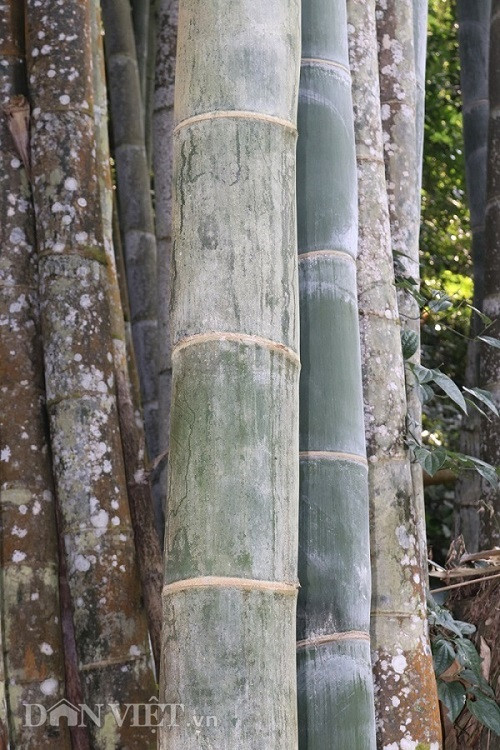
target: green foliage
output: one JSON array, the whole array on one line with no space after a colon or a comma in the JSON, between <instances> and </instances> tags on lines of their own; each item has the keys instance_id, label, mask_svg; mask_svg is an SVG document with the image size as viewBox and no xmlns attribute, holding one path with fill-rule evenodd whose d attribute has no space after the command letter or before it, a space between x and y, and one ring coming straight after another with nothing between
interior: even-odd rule
<instances>
[{"instance_id":1,"label":"green foliage","mask_svg":"<svg viewBox=\"0 0 500 750\"><path fill-rule=\"evenodd\" d=\"M437 604L431 595L428 602L428 610L434 667L437 681L439 699L447 709L450 721L455 722L465 706L482 724L496 734L500 736L500 708L495 701L494 691L485 679L481 671L481 658L472 641L466 637L475 633L475 627L468 623L454 619L449 610Z\"/></svg>"}]
</instances>

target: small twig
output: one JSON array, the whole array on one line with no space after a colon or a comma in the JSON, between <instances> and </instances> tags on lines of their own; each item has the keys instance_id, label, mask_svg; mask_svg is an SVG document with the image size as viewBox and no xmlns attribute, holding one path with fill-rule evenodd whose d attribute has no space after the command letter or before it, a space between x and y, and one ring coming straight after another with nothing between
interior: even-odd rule
<instances>
[{"instance_id":1,"label":"small twig","mask_svg":"<svg viewBox=\"0 0 500 750\"><path fill-rule=\"evenodd\" d=\"M485 581L500 577L500 573L490 576L484 576L484 577L466 581L459 583L450 585L445 587L441 587L436 589L432 589L431 592L433 594L469 585L476 583L480 583Z\"/></svg>"}]
</instances>

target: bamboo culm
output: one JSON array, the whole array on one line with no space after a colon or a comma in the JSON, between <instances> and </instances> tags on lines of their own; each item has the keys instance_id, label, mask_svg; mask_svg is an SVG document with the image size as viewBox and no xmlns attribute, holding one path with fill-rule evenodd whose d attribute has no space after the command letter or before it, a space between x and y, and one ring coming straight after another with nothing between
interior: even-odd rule
<instances>
[{"instance_id":1,"label":"bamboo culm","mask_svg":"<svg viewBox=\"0 0 500 750\"><path fill-rule=\"evenodd\" d=\"M370 585L368 491L356 284L357 224L357 193L352 101L348 54L346 8L343 0L302 0L302 62L298 109L297 190L301 343L300 426L299 594L297 620L299 743L301 750L339 749L366 750L375 747L375 723L369 637Z\"/></svg>"},{"instance_id":2,"label":"bamboo culm","mask_svg":"<svg viewBox=\"0 0 500 750\"><path fill-rule=\"evenodd\" d=\"M488 81L488 72L491 0L478 0L474 3L464 0L459 0L457 6L459 26L459 44L467 195L471 222L474 287L474 307L482 311L484 292L485 228L488 120L489 116ZM469 552L479 551L480 545L482 479L477 472L467 472L458 477L455 495L455 537L463 535L466 548ZM477 410L471 410L467 417L463 417L460 438L460 449L463 454L480 457L480 430L481 418ZM477 387L480 382L480 346L477 340L472 339L467 346L466 386ZM470 334L475 337L482 328L479 316L472 312Z\"/></svg>"},{"instance_id":3,"label":"bamboo culm","mask_svg":"<svg viewBox=\"0 0 500 750\"><path fill-rule=\"evenodd\" d=\"M72 1L53 8L50 15L38 0L28 0L27 29L30 93L33 104L32 150L33 182L40 277L39 281L45 373L55 481L61 509L61 530L64 537L83 692L87 704L119 702L125 693L129 702L147 702L154 691L146 619L141 603L138 573L128 503L113 376L113 347L109 313L107 257L104 249L93 108L92 43L89 2ZM109 747L109 742L144 748L154 746L150 729L133 728L128 720L120 727L115 721L91 726L93 748ZM44 34L43 50L40 44L40 31Z\"/></svg>"},{"instance_id":4,"label":"bamboo culm","mask_svg":"<svg viewBox=\"0 0 500 750\"><path fill-rule=\"evenodd\" d=\"M0 460L0 586L3 678L2 687L4 711L0 711L4 742L3 747L25 747L33 743L39 748L65 750L69 744L68 729L62 726L51 733L47 725L26 727L24 703L39 703L47 709L65 695L65 675L60 611L56 511L45 406L35 239L35 221L29 180L23 158L17 147L18 128L29 127L30 112L26 94L23 15L22 6L13 1L0 4L0 121L0 333L0 367L1 371L0 408L1 455ZM8 118L17 118L13 128Z\"/></svg>"},{"instance_id":5,"label":"bamboo culm","mask_svg":"<svg viewBox=\"0 0 500 750\"><path fill-rule=\"evenodd\" d=\"M161 750L193 750L200 747L289 750L296 748L297 736L294 636L296 600L298 487L298 305L295 194L296 113L300 50L300 4L295 0L256 0L250 6L246 0L180 0L174 115L172 295L171 313L173 381L167 513L161 699L165 703L183 702L202 714L218 714L222 720L198 733L184 722L162 731Z\"/></svg>"},{"instance_id":6,"label":"bamboo culm","mask_svg":"<svg viewBox=\"0 0 500 750\"><path fill-rule=\"evenodd\" d=\"M378 70L375 1L348 0L349 37L358 164L359 224L358 286L363 364L365 415L369 473L372 580L372 607L371 618L372 658L375 669L375 701L379 747L398 745L439 742L439 712L436 692L429 655L425 608L425 579L419 563L417 540L417 513L414 500L410 461L405 443L407 405L397 297L393 266L389 212L386 186Z\"/></svg>"}]
</instances>

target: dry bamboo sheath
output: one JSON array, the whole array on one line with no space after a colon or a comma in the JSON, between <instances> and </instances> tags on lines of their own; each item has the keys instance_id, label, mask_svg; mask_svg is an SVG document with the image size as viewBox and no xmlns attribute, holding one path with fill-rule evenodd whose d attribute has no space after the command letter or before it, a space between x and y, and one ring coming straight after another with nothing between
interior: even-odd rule
<instances>
[{"instance_id":1,"label":"dry bamboo sheath","mask_svg":"<svg viewBox=\"0 0 500 750\"><path fill-rule=\"evenodd\" d=\"M193 750L201 746L245 750L289 750L296 747L296 688L294 641L297 563L298 450L298 308L295 203L295 155L300 26L299 0L232 0L180 0L175 98L172 302L173 377L166 555L161 700L170 703L181 701L200 714L219 715L218 727L207 728L204 741L186 724L163 732L159 746L164 750Z\"/></svg>"}]
</instances>

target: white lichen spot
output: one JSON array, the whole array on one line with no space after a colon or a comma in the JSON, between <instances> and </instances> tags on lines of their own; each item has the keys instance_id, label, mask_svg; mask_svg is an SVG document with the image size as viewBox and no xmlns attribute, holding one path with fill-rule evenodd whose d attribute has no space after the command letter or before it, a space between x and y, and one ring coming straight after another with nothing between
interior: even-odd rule
<instances>
[{"instance_id":1,"label":"white lichen spot","mask_svg":"<svg viewBox=\"0 0 500 750\"><path fill-rule=\"evenodd\" d=\"M37 601L39 598L39 593L37 592L33 592L30 597L31 601Z\"/></svg>"},{"instance_id":2,"label":"white lichen spot","mask_svg":"<svg viewBox=\"0 0 500 750\"><path fill-rule=\"evenodd\" d=\"M412 537L408 533L407 529L402 525L396 528L396 535L399 542L402 548L407 549L411 546L412 541Z\"/></svg>"},{"instance_id":3,"label":"white lichen spot","mask_svg":"<svg viewBox=\"0 0 500 750\"><path fill-rule=\"evenodd\" d=\"M10 165L13 169L17 169L19 168L21 164L20 160L16 157L15 157L11 159Z\"/></svg>"},{"instance_id":4,"label":"white lichen spot","mask_svg":"<svg viewBox=\"0 0 500 750\"><path fill-rule=\"evenodd\" d=\"M12 534L20 538L24 538L27 534L27 529L23 529L19 527L15 524L12 529Z\"/></svg>"},{"instance_id":5,"label":"white lichen spot","mask_svg":"<svg viewBox=\"0 0 500 750\"><path fill-rule=\"evenodd\" d=\"M392 704L395 708L396 707L400 705L400 699L396 696L392 696L391 699Z\"/></svg>"},{"instance_id":6,"label":"white lichen spot","mask_svg":"<svg viewBox=\"0 0 500 750\"><path fill-rule=\"evenodd\" d=\"M84 309L88 309L91 305L91 299L89 295L87 294L82 294L80 298L80 306L84 308Z\"/></svg>"},{"instance_id":7,"label":"white lichen spot","mask_svg":"<svg viewBox=\"0 0 500 750\"><path fill-rule=\"evenodd\" d=\"M43 642L40 646L40 651L44 654L49 656L53 654L53 649L51 645L45 642Z\"/></svg>"},{"instance_id":8,"label":"white lichen spot","mask_svg":"<svg viewBox=\"0 0 500 750\"><path fill-rule=\"evenodd\" d=\"M23 515L25 515L27 513L28 509L26 505L24 504L23 504L19 506L19 512Z\"/></svg>"},{"instance_id":9,"label":"white lichen spot","mask_svg":"<svg viewBox=\"0 0 500 750\"><path fill-rule=\"evenodd\" d=\"M133 645L129 647L129 652L131 656L140 656L141 654L141 652L137 645Z\"/></svg>"},{"instance_id":10,"label":"white lichen spot","mask_svg":"<svg viewBox=\"0 0 500 750\"><path fill-rule=\"evenodd\" d=\"M82 355L80 353L76 353L74 356L74 361L79 362L82 360Z\"/></svg>"},{"instance_id":11,"label":"white lichen spot","mask_svg":"<svg viewBox=\"0 0 500 750\"><path fill-rule=\"evenodd\" d=\"M76 233L75 237L76 241L80 244L84 244L88 239L88 233L83 231L81 232Z\"/></svg>"},{"instance_id":12,"label":"white lichen spot","mask_svg":"<svg viewBox=\"0 0 500 750\"><path fill-rule=\"evenodd\" d=\"M27 554L18 550L15 550L12 556L12 561L15 563L19 563L25 560Z\"/></svg>"},{"instance_id":13,"label":"white lichen spot","mask_svg":"<svg viewBox=\"0 0 500 750\"><path fill-rule=\"evenodd\" d=\"M11 450L9 446L4 447L6 448L1 449L0 454L0 460L5 462L9 462L11 455Z\"/></svg>"},{"instance_id":14,"label":"white lichen spot","mask_svg":"<svg viewBox=\"0 0 500 750\"><path fill-rule=\"evenodd\" d=\"M68 191L74 191L78 188L78 184L76 179L72 177L69 177L65 179L64 186Z\"/></svg>"},{"instance_id":15,"label":"white lichen spot","mask_svg":"<svg viewBox=\"0 0 500 750\"><path fill-rule=\"evenodd\" d=\"M62 105L68 105L70 102L70 97L66 94L64 94L59 97L59 100Z\"/></svg>"},{"instance_id":16,"label":"white lichen spot","mask_svg":"<svg viewBox=\"0 0 500 750\"><path fill-rule=\"evenodd\" d=\"M40 688L42 693L47 696L51 696L56 694L59 685L58 681L54 678L48 678L41 683Z\"/></svg>"},{"instance_id":17,"label":"white lichen spot","mask_svg":"<svg viewBox=\"0 0 500 750\"><path fill-rule=\"evenodd\" d=\"M114 526L118 526L120 523L120 519L118 516L114 516L111 520L112 525Z\"/></svg>"},{"instance_id":18,"label":"white lichen spot","mask_svg":"<svg viewBox=\"0 0 500 750\"><path fill-rule=\"evenodd\" d=\"M391 662L392 667L395 673L400 675L404 673L404 671L407 666L407 661L403 653L398 655L394 656Z\"/></svg>"},{"instance_id":19,"label":"white lichen spot","mask_svg":"<svg viewBox=\"0 0 500 750\"><path fill-rule=\"evenodd\" d=\"M91 522L94 527L99 529L106 528L108 524L109 520L109 515L105 510L101 509L101 510L90 518Z\"/></svg>"},{"instance_id":20,"label":"white lichen spot","mask_svg":"<svg viewBox=\"0 0 500 750\"><path fill-rule=\"evenodd\" d=\"M85 556L81 555L77 555L75 559L75 569L81 572L84 572L89 570L91 566L90 562Z\"/></svg>"}]
</instances>

